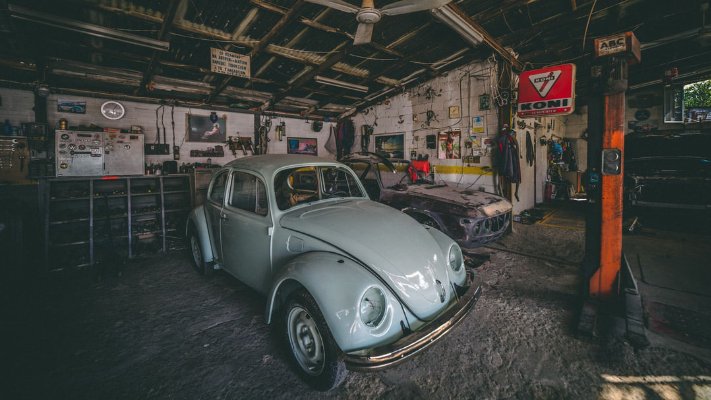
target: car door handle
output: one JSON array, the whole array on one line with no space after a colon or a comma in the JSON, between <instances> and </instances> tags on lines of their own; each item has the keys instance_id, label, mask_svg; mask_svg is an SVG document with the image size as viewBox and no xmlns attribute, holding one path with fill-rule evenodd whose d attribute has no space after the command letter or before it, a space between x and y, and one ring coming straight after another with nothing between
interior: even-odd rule
<instances>
[{"instance_id":1,"label":"car door handle","mask_svg":"<svg viewBox=\"0 0 711 400\"><path fill-rule=\"evenodd\" d=\"M222 213L221 213L219 218L223 221L227 221L228 220L228 216L226 214Z\"/></svg>"}]
</instances>

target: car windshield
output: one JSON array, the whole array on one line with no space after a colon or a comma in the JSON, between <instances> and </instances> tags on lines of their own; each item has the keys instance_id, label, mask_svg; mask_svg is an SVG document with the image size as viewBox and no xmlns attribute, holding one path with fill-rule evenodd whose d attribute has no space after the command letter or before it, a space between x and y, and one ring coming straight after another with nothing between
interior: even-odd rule
<instances>
[{"instance_id":1,"label":"car windshield","mask_svg":"<svg viewBox=\"0 0 711 400\"><path fill-rule=\"evenodd\" d=\"M342 167L334 166L309 166L307 167L296 167L283 170L278 172L274 180L274 187L277 204L280 210L286 210L300 204L313 202L331 198L364 197L356 178L350 171Z\"/></svg>"},{"instance_id":2,"label":"car windshield","mask_svg":"<svg viewBox=\"0 0 711 400\"><path fill-rule=\"evenodd\" d=\"M374 163L380 174L383 187L389 188L399 184L410 184L411 182L407 170L408 172L409 163L404 161L390 161L395 168L394 173L388 166L383 163Z\"/></svg>"}]
</instances>

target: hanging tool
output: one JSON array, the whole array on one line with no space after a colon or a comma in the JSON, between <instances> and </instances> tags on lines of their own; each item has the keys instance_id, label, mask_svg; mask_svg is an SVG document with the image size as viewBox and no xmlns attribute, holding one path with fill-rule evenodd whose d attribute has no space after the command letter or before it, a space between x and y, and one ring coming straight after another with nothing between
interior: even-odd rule
<instances>
[{"instance_id":1,"label":"hanging tool","mask_svg":"<svg viewBox=\"0 0 711 400\"><path fill-rule=\"evenodd\" d=\"M173 156L174 160L179 160L180 158L180 146L176 145L175 127L174 110L175 106L171 104L171 125L172 129L173 151Z\"/></svg>"}]
</instances>

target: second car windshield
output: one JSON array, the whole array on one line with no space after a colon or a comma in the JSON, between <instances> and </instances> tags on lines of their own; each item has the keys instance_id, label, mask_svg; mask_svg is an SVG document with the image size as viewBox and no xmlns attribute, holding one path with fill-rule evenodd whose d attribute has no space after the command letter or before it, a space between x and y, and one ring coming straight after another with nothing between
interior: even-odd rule
<instances>
[{"instance_id":1,"label":"second car windshield","mask_svg":"<svg viewBox=\"0 0 711 400\"><path fill-rule=\"evenodd\" d=\"M296 167L280 171L276 176L274 182L275 195L279 209L286 210L297 205L330 198L355 197L364 197L356 180L352 173L344 168L335 166L307 167Z\"/></svg>"}]
</instances>

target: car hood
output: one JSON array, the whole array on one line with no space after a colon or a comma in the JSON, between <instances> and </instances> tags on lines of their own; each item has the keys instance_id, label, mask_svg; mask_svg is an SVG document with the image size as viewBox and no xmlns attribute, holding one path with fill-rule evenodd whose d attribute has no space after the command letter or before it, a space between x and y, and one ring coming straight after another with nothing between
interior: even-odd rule
<instances>
[{"instance_id":1,"label":"car hood","mask_svg":"<svg viewBox=\"0 0 711 400\"><path fill-rule=\"evenodd\" d=\"M335 203L316 205L302 209L293 210L282 217L280 222L281 226L319 239L340 249L364 263L386 283L418 318L425 320L435 317L448 303L453 294L447 270L445 255L433 237L423 226L410 217L390 207L368 200L348 200ZM445 290L444 300L440 296L442 286Z\"/></svg>"},{"instance_id":2,"label":"car hood","mask_svg":"<svg viewBox=\"0 0 711 400\"><path fill-rule=\"evenodd\" d=\"M473 217L485 216L490 217L511 211L513 205L502 197L487 192L468 189L455 188L447 185L410 185L407 189L408 194L445 203L450 207L455 204L464 208L461 212L462 215L467 215Z\"/></svg>"}]
</instances>

